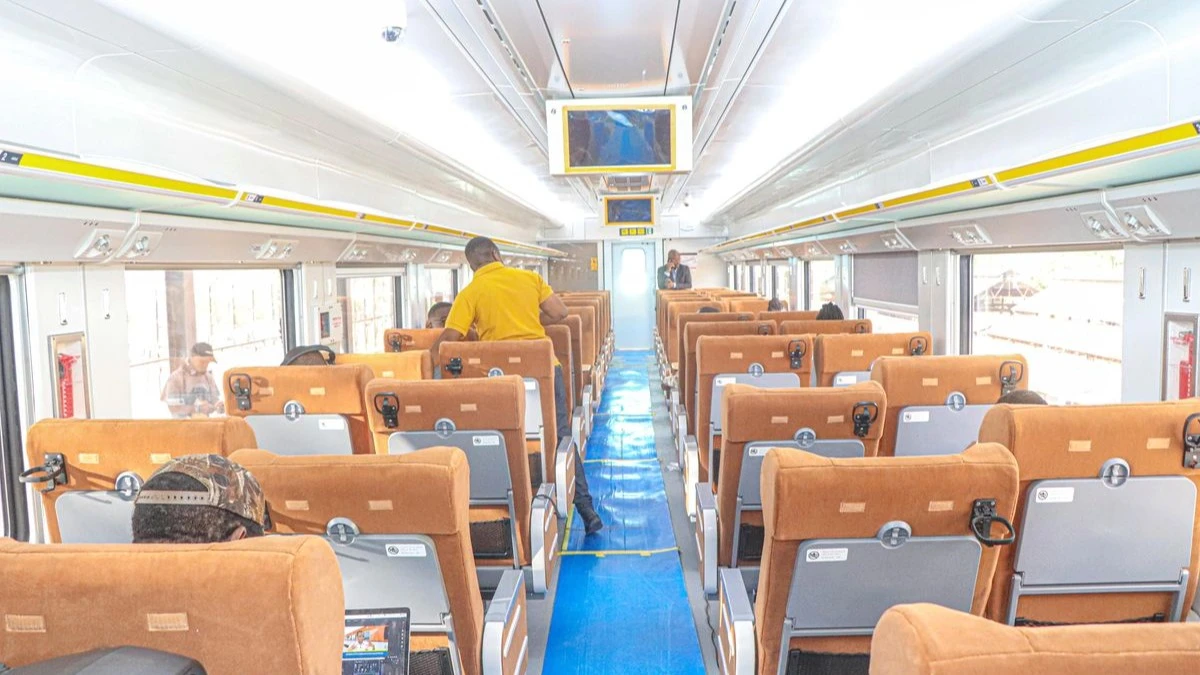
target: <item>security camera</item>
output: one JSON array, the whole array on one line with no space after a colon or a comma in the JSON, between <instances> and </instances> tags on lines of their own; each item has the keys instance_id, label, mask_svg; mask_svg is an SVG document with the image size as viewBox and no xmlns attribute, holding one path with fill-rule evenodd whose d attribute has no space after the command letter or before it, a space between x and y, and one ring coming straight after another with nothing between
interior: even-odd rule
<instances>
[{"instance_id":1,"label":"security camera","mask_svg":"<svg viewBox=\"0 0 1200 675\"><path fill-rule=\"evenodd\" d=\"M386 42L393 43L400 41L403 37L406 30L404 26L386 26L382 32L382 37Z\"/></svg>"},{"instance_id":2,"label":"security camera","mask_svg":"<svg viewBox=\"0 0 1200 675\"><path fill-rule=\"evenodd\" d=\"M382 31L382 37L386 42L393 43L402 41L407 29L407 0L393 0L388 4L387 15L379 17L387 24Z\"/></svg>"}]
</instances>

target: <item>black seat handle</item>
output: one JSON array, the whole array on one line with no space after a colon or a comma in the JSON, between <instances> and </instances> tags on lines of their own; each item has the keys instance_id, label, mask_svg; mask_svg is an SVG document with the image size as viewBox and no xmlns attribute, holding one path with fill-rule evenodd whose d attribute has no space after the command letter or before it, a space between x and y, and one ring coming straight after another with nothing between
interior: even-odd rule
<instances>
[{"instance_id":1,"label":"black seat handle","mask_svg":"<svg viewBox=\"0 0 1200 675\"><path fill-rule=\"evenodd\" d=\"M375 410L380 413L383 419L385 427L389 429L394 429L398 428L399 406L399 400L397 395L393 392L382 392L375 395L373 401Z\"/></svg>"},{"instance_id":2,"label":"black seat handle","mask_svg":"<svg viewBox=\"0 0 1200 675\"><path fill-rule=\"evenodd\" d=\"M996 499L977 499L973 505L970 526L974 535L984 545L989 547L1009 545L1015 541L1015 529L1010 521L996 512ZM994 523L1000 523L1005 529L1006 534L999 537L994 537L990 534Z\"/></svg>"},{"instance_id":3,"label":"black seat handle","mask_svg":"<svg viewBox=\"0 0 1200 675\"><path fill-rule=\"evenodd\" d=\"M878 418L879 410L877 403L869 401L862 401L855 404L852 410L852 419L854 427L854 433L859 438L864 438L868 436L872 425Z\"/></svg>"},{"instance_id":4,"label":"black seat handle","mask_svg":"<svg viewBox=\"0 0 1200 675\"><path fill-rule=\"evenodd\" d=\"M913 336L909 341L909 352L911 356L924 356L928 349L928 344L926 339L922 336Z\"/></svg>"},{"instance_id":5,"label":"black seat handle","mask_svg":"<svg viewBox=\"0 0 1200 675\"><path fill-rule=\"evenodd\" d=\"M68 482L66 470L66 460L64 455L60 453L47 453L42 465L28 468L19 475L18 479L20 483L33 485L42 484L47 484L39 490L43 493L51 493L60 485L65 486Z\"/></svg>"},{"instance_id":6,"label":"black seat handle","mask_svg":"<svg viewBox=\"0 0 1200 675\"><path fill-rule=\"evenodd\" d=\"M446 372L457 378L463 373L463 362L461 357L451 357L448 361L444 368Z\"/></svg>"},{"instance_id":7,"label":"black seat handle","mask_svg":"<svg viewBox=\"0 0 1200 675\"><path fill-rule=\"evenodd\" d=\"M251 399L253 387L253 380L247 373L230 373L227 377L227 386L235 398L238 410L244 412L250 410L252 406Z\"/></svg>"},{"instance_id":8,"label":"black seat handle","mask_svg":"<svg viewBox=\"0 0 1200 675\"><path fill-rule=\"evenodd\" d=\"M1023 363L1016 361L1005 361L1000 365L999 372L999 377L1001 384L1002 396L1011 393L1016 389L1016 385L1022 381L1025 373L1025 368Z\"/></svg>"},{"instance_id":9,"label":"black seat handle","mask_svg":"<svg viewBox=\"0 0 1200 675\"><path fill-rule=\"evenodd\" d=\"M803 358L807 351L807 344L805 340L791 340L788 345L788 350L790 362L790 367L794 370L800 370L803 365Z\"/></svg>"},{"instance_id":10,"label":"black seat handle","mask_svg":"<svg viewBox=\"0 0 1200 675\"><path fill-rule=\"evenodd\" d=\"M1196 433L1190 433L1197 421L1200 421L1200 413L1195 413L1190 415L1186 420L1183 427L1183 439L1184 451L1183 464L1185 468L1196 469L1200 468L1200 428L1197 428Z\"/></svg>"}]
</instances>

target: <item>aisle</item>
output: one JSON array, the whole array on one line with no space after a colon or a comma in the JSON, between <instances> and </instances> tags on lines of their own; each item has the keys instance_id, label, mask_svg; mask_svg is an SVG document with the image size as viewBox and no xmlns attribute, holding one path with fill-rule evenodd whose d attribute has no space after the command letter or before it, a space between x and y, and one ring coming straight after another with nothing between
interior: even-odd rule
<instances>
[{"instance_id":1,"label":"aisle","mask_svg":"<svg viewBox=\"0 0 1200 675\"><path fill-rule=\"evenodd\" d=\"M648 351L628 351L615 354L589 445L585 466L596 507L607 525L601 533L586 539L581 522L573 522L565 545L543 670L546 675L599 675L625 673L686 675L705 673L692 611L688 602L678 550L667 505L665 488L656 452L649 375L654 355Z\"/></svg>"}]
</instances>

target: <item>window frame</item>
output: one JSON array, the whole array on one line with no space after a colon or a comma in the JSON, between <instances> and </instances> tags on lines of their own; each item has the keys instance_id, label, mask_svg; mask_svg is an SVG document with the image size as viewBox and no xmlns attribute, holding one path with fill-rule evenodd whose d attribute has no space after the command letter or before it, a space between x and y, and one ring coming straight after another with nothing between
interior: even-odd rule
<instances>
[{"instance_id":1,"label":"window frame","mask_svg":"<svg viewBox=\"0 0 1200 675\"><path fill-rule=\"evenodd\" d=\"M20 362L26 355L23 348L24 329L22 324L23 286L19 277L0 269L0 529L0 534L18 541L29 541L31 532L27 492L19 477L25 467L22 415L22 397L25 392L23 373Z\"/></svg>"},{"instance_id":2,"label":"window frame","mask_svg":"<svg viewBox=\"0 0 1200 675\"><path fill-rule=\"evenodd\" d=\"M408 307L407 298L404 294L407 288L407 269L403 267L382 267L366 265L361 266L351 265L339 265L336 269L336 282L340 288L341 281L358 278L369 278L392 277L393 315L391 328L405 328L406 312ZM343 317L348 343L351 329L348 315ZM351 344L343 344L343 350L350 352Z\"/></svg>"}]
</instances>

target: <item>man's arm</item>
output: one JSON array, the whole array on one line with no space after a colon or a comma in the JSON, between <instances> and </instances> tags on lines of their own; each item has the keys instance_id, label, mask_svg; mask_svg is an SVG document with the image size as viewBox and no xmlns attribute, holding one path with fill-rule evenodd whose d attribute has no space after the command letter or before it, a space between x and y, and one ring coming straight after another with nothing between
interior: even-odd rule
<instances>
[{"instance_id":1,"label":"man's arm","mask_svg":"<svg viewBox=\"0 0 1200 675\"><path fill-rule=\"evenodd\" d=\"M681 264L677 269L675 288L678 289L692 289L692 281L689 267Z\"/></svg>"},{"instance_id":2,"label":"man's arm","mask_svg":"<svg viewBox=\"0 0 1200 675\"><path fill-rule=\"evenodd\" d=\"M543 326L556 324L564 320L568 314L568 310L565 304L557 294L551 294L547 299L540 304L540 313L539 317L540 321Z\"/></svg>"},{"instance_id":3,"label":"man's arm","mask_svg":"<svg viewBox=\"0 0 1200 675\"><path fill-rule=\"evenodd\" d=\"M463 340L464 334L452 328L445 328L432 345L430 350L433 361L435 365L440 364L439 350L440 346L443 342L458 342Z\"/></svg>"}]
</instances>

